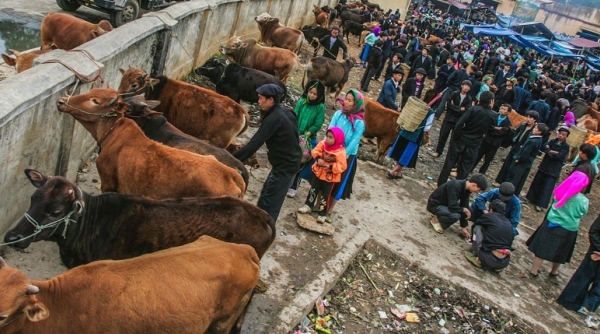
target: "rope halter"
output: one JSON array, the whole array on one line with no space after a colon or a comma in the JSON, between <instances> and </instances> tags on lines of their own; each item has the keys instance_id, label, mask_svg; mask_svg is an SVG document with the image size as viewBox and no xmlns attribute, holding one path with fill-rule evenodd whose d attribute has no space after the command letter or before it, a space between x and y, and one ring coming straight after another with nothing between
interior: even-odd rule
<instances>
[{"instance_id":1,"label":"rope halter","mask_svg":"<svg viewBox=\"0 0 600 334\"><path fill-rule=\"evenodd\" d=\"M76 223L78 222L70 217L79 210L73 210L64 217L50 223L43 225L39 223L32 217L27 213L24 214L25 219L35 227L34 233L26 237L17 240L12 242L1 243L0 246L2 246L14 244L30 238L33 238L45 230L49 229L54 228L50 235L53 235L58 228L61 223L65 223L64 229L62 235L62 237L66 239L66 233L70 223Z\"/></svg>"}]
</instances>

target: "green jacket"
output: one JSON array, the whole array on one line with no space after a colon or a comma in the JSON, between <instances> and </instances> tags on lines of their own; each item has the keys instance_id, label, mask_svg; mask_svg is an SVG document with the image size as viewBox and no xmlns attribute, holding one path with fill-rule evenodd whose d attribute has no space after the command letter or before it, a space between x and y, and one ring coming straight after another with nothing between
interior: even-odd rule
<instances>
[{"instance_id":1,"label":"green jacket","mask_svg":"<svg viewBox=\"0 0 600 334\"><path fill-rule=\"evenodd\" d=\"M311 136L310 139L316 139L316 135L322 126L324 122L325 114L325 108L324 104L312 105L305 103L305 99L301 98L297 103L294 111L296 112L297 118L299 134L304 134L307 132L311 132Z\"/></svg>"},{"instance_id":2,"label":"green jacket","mask_svg":"<svg viewBox=\"0 0 600 334\"><path fill-rule=\"evenodd\" d=\"M553 223L557 224L570 231L577 231L578 229L581 218L588 212L589 199L580 193L579 193L568 200L561 208L555 208L556 200L555 200L547 214L547 220Z\"/></svg>"}]
</instances>

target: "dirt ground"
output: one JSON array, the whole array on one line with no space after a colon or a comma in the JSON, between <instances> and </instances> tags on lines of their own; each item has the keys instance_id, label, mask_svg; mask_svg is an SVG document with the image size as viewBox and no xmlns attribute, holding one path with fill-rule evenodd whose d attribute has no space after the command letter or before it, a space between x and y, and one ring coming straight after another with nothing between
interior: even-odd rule
<instances>
[{"instance_id":1,"label":"dirt ground","mask_svg":"<svg viewBox=\"0 0 600 334\"><path fill-rule=\"evenodd\" d=\"M560 307L554 301L579 263L588 246L587 232L598 212L598 185L590 195L590 211L582 221L573 261L560 269L561 273L556 280L546 279L550 267L545 263L539 279L533 281L524 275L531 265L532 257L525 245L527 238L543 219L543 215L527 205L523 206L520 234L513 245L515 252L510 266L500 275L475 268L465 260L463 254L469 247L459 235L459 228L452 228L440 236L431 229L425 204L443 163L443 156L437 159L430 156L431 147L421 148L417 169L405 169L403 180L393 181L386 179L385 170L393 163L387 159L382 167L373 163L375 145L366 144L361 146L353 198L339 203L335 213L335 235L326 237L302 229L296 223L295 210L302 205L308 190L307 182L303 183L295 198L287 199L277 224L278 236L271 248L262 260L261 278L268 286L267 291L253 298L244 328L245 333L284 333L276 326L285 321L279 311L303 288L328 268L324 266L358 232L367 232L373 239L346 272L344 278L328 295L334 314L343 314L344 320L336 333L436 332L446 328L451 332L481 332L488 329L493 332L554 333L585 333L589 331L579 316ZM60 262L56 245L48 242L33 243L26 252L6 248L1 254L9 264L21 269L32 279L50 278L67 270ZM264 147L257 153L263 167L252 171L246 200L255 203L269 168ZM99 194L99 179L92 159L83 164L77 180L83 191ZM401 305L409 304L420 309L417 313L421 320L419 324L407 324L406 320L395 319L390 312L391 301ZM291 99L295 101L299 95L302 70L298 69L290 81ZM358 88L363 69L353 68L345 88ZM494 178L508 150L500 150L488 173L489 178ZM255 131L257 115L253 108L249 108L253 115L253 127L240 137L240 143L248 140ZM376 285L383 289L383 295L373 290L358 263L362 264ZM382 84L372 80L367 97L376 97ZM441 122L437 121L432 130L432 144L436 143ZM402 289L408 271L413 279L410 289ZM359 52L355 39L351 39L350 54L356 56ZM328 98L326 125L335 110ZM389 322L379 321L378 309L386 312ZM477 315L461 317L454 308ZM431 287L440 289L441 295L431 294ZM305 47L302 62L312 51ZM357 309L356 314L345 307L350 304ZM491 312L505 320L504 324L498 321ZM391 290L395 298L385 298ZM439 319L445 319L445 326L440 326ZM463 327L466 321L472 328ZM393 320L401 323L396 328Z\"/></svg>"}]
</instances>

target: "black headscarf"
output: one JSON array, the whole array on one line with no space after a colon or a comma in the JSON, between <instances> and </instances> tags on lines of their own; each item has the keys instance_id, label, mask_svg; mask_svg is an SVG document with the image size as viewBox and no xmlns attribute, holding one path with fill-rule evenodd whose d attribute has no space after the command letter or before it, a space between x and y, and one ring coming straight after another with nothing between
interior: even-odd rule
<instances>
[{"instance_id":1,"label":"black headscarf","mask_svg":"<svg viewBox=\"0 0 600 334\"><path fill-rule=\"evenodd\" d=\"M321 104L325 102L325 87L320 81L316 79L311 79L305 87L304 91L301 97L304 98L304 103L311 105L316 105ZM313 101L310 100L307 95L310 89L314 87L318 88L317 89L317 98Z\"/></svg>"}]
</instances>

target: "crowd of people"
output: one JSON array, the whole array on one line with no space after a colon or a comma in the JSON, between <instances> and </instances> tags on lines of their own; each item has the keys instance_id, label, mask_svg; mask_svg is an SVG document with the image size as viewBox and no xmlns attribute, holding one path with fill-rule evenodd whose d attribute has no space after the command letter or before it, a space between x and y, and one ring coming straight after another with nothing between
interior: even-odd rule
<instances>
[{"instance_id":1,"label":"crowd of people","mask_svg":"<svg viewBox=\"0 0 600 334\"><path fill-rule=\"evenodd\" d=\"M266 141L273 170L262 189L259 207L277 207L267 210L276 219L285 196L294 197L302 179L309 180L310 188L304 205L297 210L302 214L317 212L317 223L333 223L335 202L351 198L353 181L357 168L357 155L364 131L365 93L369 92L370 81L385 77L376 101L387 108L402 112L410 96L421 98L428 85L439 97L414 132L402 128L388 155L396 164L385 174L389 180L403 179L403 168L415 168L424 138L442 117L437 144L431 154L435 160L446 154L437 181L437 189L428 197L427 208L434 231L441 234L459 222L461 234L473 248L464 255L474 266L499 272L509 266L520 221L523 202L530 202L538 212L546 211L543 221L525 243L533 255L533 264L527 275L537 279L544 259L553 263L548 278L556 278L560 265L571 261L581 219L589 210L589 201L587 197L598 172L600 138L593 136L579 148L572 172L564 181L558 183L570 149L567 139L576 120L585 114L588 106L599 110L600 77L581 62L548 58L503 38L477 36L459 27L463 19L423 6L404 21L398 11L382 13L364 6L358 12L380 20L380 25L367 35L358 66L363 69L359 90L351 89L335 103L342 107L334 113L322 140L317 142L317 133L324 123L325 107L325 88L317 79L309 82L295 108L296 122L289 122L291 111L282 113L274 87L259 89L259 94L271 102L259 104L264 112L263 123L251 143L264 134L262 142ZM557 301L566 307L591 317L600 304L600 215L590 230L590 250ZM288 131L295 137L304 136L312 143L311 159L301 164L296 142L292 159L288 145L282 145L277 128ZM324 56L336 59L341 48L344 58L348 57L348 49L339 36L340 28L333 26L330 35L320 39ZM508 152L489 191L489 168L500 148L506 148ZM538 157L541 161L527 192L522 191ZM514 128L509 116L512 112L522 115L525 121ZM249 145L235 156L246 157L257 145ZM403 62L410 68L407 73L402 69ZM481 167L473 173L480 160Z\"/></svg>"}]
</instances>

